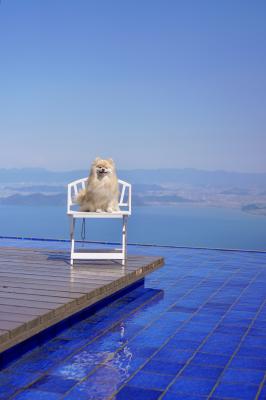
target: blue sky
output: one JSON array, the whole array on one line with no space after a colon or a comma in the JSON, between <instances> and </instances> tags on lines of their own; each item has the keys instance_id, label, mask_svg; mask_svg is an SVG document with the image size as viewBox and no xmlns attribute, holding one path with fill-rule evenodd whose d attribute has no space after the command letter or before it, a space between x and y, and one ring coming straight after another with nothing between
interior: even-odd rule
<instances>
[{"instance_id":1,"label":"blue sky","mask_svg":"<svg viewBox=\"0 0 266 400\"><path fill-rule=\"evenodd\" d=\"M2 0L0 7L0 132L1 136L0 167L20 167L39 166L57 170L80 168L87 168L94 156L113 157L120 168L158 168L165 167L213 169L266 172L266 23L266 2L254 0L182 0L105 0Z\"/></svg>"}]
</instances>

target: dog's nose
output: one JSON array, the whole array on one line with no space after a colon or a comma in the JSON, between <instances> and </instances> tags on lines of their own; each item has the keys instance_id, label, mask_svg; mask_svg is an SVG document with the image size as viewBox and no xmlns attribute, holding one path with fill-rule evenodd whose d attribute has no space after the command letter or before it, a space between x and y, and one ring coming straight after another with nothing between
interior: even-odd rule
<instances>
[{"instance_id":1,"label":"dog's nose","mask_svg":"<svg viewBox=\"0 0 266 400\"><path fill-rule=\"evenodd\" d=\"M105 172L105 169L103 168L102 167L101 172Z\"/></svg>"}]
</instances>

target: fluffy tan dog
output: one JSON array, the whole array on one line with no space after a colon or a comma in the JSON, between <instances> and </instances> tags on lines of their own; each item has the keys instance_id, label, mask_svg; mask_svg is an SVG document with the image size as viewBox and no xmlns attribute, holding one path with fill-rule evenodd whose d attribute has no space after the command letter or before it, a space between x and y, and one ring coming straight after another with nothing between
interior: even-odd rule
<instances>
[{"instance_id":1,"label":"fluffy tan dog","mask_svg":"<svg viewBox=\"0 0 266 400\"><path fill-rule=\"evenodd\" d=\"M77 197L77 201L80 206L80 211L101 212L108 212L119 211L118 200L119 195L118 182L114 163L112 159L104 160L105 159L96 158L92 164L90 173L85 190L80 191Z\"/></svg>"}]
</instances>

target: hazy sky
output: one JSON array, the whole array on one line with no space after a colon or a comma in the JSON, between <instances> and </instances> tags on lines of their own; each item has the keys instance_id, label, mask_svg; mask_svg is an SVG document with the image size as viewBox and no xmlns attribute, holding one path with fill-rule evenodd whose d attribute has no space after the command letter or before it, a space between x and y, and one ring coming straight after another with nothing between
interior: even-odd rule
<instances>
[{"instance_id":1,"label":"hazy sky","mask_svg":"<svg viewBox=\"0 0 266 400\"><path fill-rule=\"evenodd\" d=\"M55 169L87 168L94 156L113 157L120 168L189 167L243 171L266 171L266 1L250 0L92 0L2 0L0 6L0 132L1 136L0 167L18 167L39 166Z\"/></svg>"}]
</instances>

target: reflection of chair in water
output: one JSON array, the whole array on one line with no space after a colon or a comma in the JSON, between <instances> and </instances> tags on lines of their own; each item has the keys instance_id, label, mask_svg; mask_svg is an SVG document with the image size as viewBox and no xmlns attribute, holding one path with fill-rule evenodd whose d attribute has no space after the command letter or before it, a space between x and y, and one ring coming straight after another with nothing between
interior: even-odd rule
<instances>
[{"instance_id":1,"label":"reflection of chair in water","mask_svg":"<svg viewBox=\"0 0 266 400\"><path fill-rule=\"evenodd\" d=\"M107 259L121 260L125 261L126 257L127 224L127 219L130 214L131 216L131 185L124 181L118 179L120 193L119 206L120 211L112 212L83 212L78 210L76 199L79 191L85 189L87 181L87 178L83 178L72 182L68 186L67 213L70 218L70 227L71 249L71 265L73 265L73 260L76 259L82 260L89 259L93 260L98 259L102 260ZM83 221L88 218L115 218L122 219L122 248L107 252L75 252L75 225L76 219L83 219Z\"/></svg>"}]
</instances>

